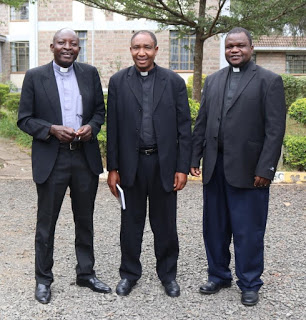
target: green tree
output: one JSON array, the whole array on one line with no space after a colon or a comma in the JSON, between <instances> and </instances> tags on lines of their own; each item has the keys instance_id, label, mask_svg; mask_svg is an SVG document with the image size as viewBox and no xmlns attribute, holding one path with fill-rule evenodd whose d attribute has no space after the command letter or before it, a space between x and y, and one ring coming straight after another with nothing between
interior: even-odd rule
<instances>
[{"instance_id":1,"label":"green tree","mask_svg":"<svg viewBox=\"0 0 306 320\"><path fill-rule=\"evenodd\" d=\"M18 8L19 7L24 3L27 1L24 0L0 0L0 4L3 4L11 6Z\"/></svg>"},{"instance_id":2,"label":"green tree","mask_svg":"<svg viewBox=\"0 0 306 320\"><path fill-rule=\"evenodd\" d=\"M165 28L171 26L173 30L178 30L180 35L188 34L189 35L195 34L196 37L194 51L194 71L193 98L200 102L203 53L203 46L205 41L209 38L220 34L224 34L234 27L239 26L243 27L251 31L254 36L261 35L268 35L274 32L281 32L285 26L295 26L294 30L305 31L305 25L306 7L305 0L231 0L230 8L226 8L227 0L217 0L213 1L201 0L89 0L77 0L80 2L92 7L121 14L129 18L133 18L138 19L143 18L158 22L161 28ZM208 5L213 2L215 5Z\"/></svg>"}]
</instances>

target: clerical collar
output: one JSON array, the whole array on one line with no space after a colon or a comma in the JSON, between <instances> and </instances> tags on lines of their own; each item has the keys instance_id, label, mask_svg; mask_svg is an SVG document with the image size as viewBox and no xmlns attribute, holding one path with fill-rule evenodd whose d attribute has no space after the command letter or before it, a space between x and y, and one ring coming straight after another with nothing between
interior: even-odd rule
<instances>
[{"instance_id":1,"label":"clerical collar","mask_svg":"<svg viewBox=\"0 0 306 320\"><path fill-rule=\"evenodd\" d=\"M233 67L232 71L236 73L236 72L240 72L240 68L238 67Z\"/></svg>"},{"instance_id":2,"label":"clerical collar","mask_svg":"<svg viewBox=\"0 0 306 320\"><path fill-rule=\"evenodd\" d=\"M151 70L147 71L140 71L136 68L138 67L135 67L136 71L140 76L145 77L152 74L156 71L156 64L154 64L154 66Z\"/></svg>"},{"instance_id":3,"label":"clerical collar","mask_svg":"<svg viewBox=\"0 0 306 320\"><path fill-rule=\"evenodd\" d=\"M58 71L62 73L66 73L72 70L73 68L73 64L67 68L62 67L55 63L55 61L53 61L53 67Z\"/></svg>"}]
</instances>

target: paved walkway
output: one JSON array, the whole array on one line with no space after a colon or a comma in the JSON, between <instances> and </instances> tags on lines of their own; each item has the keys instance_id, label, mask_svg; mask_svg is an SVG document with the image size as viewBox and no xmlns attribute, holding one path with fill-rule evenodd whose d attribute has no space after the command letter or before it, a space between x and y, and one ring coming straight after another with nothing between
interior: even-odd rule
<instances>
[{"instance_id":1,"label":"paved walkway","mask_svg":"<svg viewBox=\"0 0 306 320\"><path fill-rule=\"evenodd\" d=\"M0 138L0 179L32 179L32 172L31 165L30 150L22 148L17 146L14 141L4 138Z\"/></svg>"}]
</instances>

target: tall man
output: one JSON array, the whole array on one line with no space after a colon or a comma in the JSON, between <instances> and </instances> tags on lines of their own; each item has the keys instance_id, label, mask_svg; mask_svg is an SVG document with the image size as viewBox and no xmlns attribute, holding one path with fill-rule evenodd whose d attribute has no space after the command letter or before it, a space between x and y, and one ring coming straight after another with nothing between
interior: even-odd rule
<instances>
[{"instance_id":1,"label":"tall man","mask_svg":"<svg viewBox=\"0 0 306 320\"><path fill-rule=\"evenodd\" d=\"M146 215L147 197L149 198L149 218L154 237L154 248L157 261L156 270L168 296L175 297L180 296L180 288L176 281L177 261L179 252L176 222L177 191L183 189L187 181L187 175L189 170L191 151L191 122L186 87L183 79L172 71L157 66L154 62L155 57L158 51L157 41L155 35L148 31L139 31L132 36L130 51L135 65L120 71L111 77L109 85L108 100L107 131L107 165L109 173L108 184L112 193L118 198L116 184L120 184L124 191L126 203L126 210L122 211L120 240L121 248L121 260L120 273L121 279L116 289L117 294L123 296L128 295L137 281L141 277L142 269L140 261L141 246Z\"/></svg>"},{"instance_id":2,"label":"tall man","mask_svg":"<svg viewBox=\"0 0 306 320\"><path fill-rule=\"evenodd\" d=\"M248 31L242 28L234 28L228 34L225 40L225 57L230 65L208 77L205 82L200 109L193 133L193 149L191 175L200 176L199 163L203 156L204 209L203 224L204 239L208 263L208 282L200 287L200 292L206 294L216 293L222 288L231 286L232 275L229 268L230 258L229 246L233 235L237 284L242 291L241 302L245 305L255 305L258 301L258 291L263 283L260 277L263 271L264 236L268 209L269 185L274 176L281 149L285 126L285 104L283 84L281 77L254 64L251 60L253 49L252 40Z\"/></svg>"},{"instance_id":3,"label":"tall man","mask_svg":"<svg viewBox=\"0 0 306 320\"><path fill-rule=\"evenodd\" d=\"M77 275L76 283L80 286L86 286L95 291L107 293L112 291L109 287L96 278L93 268L94 264L93 231L93 214L99 174L103 171L98 142L96 137L104 121L105 109L101 85L97 69L91 66L75 62L80 49L78 37L72 29L62 29L55 34L50 48L54 55L54 60L49 64L30 70L26 73L22 89L18 119L18 126L33 137L32 150L32 160L33 178L36 183L38 198L38 206L35 245L35 275L36 281L35 298L42 303L49 303L51 296L50 286L53 281L52 269L55 226L67 187L69 186L75 225L75 247L77 259L76 271Z\"/></svg>"}]
</instances>

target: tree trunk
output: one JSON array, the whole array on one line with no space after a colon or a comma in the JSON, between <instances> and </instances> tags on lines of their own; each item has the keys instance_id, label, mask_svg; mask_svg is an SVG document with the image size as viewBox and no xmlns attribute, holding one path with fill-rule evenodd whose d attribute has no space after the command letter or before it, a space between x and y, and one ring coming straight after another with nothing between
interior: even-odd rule
<instances>
[{"instance_id":1,"label":"tree trunk","mask_svg":"<svg viewBox=\"0 0 306 320\"><path fill-rule=\"evenodd\" d=\"M204 43L203 34L204 33L199 30L197 30L196 35L194 51L194 62L193 83L193 89L192 98L197 101L200 102L201 98L202 80L202 71L203 51L203 47Z\"/></svg>"}]
</instances>

